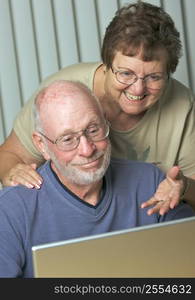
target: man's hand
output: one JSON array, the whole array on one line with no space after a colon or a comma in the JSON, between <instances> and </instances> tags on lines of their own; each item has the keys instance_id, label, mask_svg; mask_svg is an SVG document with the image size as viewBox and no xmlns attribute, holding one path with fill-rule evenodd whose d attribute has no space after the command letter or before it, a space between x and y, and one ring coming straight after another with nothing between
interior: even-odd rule
<instances>
[{"instance_id":1,"label":"man's hand","mask_svg":"<svg viewBox=\"0 0 195 300\"><path fill-rule=\"evenodd\" d=\"M30 164L18 163L6 173L7 174L3 177L2 182L3 186L15 186L19 184L26 186L28 188L35 188L39 189L42 183L42 178L36 171L37 165L34 163Z\"/></svg>"},{"instance_id":2,"label":"man's hand","mask_svg":"<svg viewBox=\"0 0 195 300\"><path fill-rule=\"evenodd\" d=\"M174 166L167 172L166 179L165 179L160 183L156 192L152 198L151 198L147 201L143 203L142 202L141 208L149 207L154 205L154 207L147 210L148 215L150 215L157 212L161 215L163 215L171 209L172 209L179 204L181 195L182 195L184 188L184 183L181 176L180 175L180 170L178 166Z\"/></svg>"}]
</instances>

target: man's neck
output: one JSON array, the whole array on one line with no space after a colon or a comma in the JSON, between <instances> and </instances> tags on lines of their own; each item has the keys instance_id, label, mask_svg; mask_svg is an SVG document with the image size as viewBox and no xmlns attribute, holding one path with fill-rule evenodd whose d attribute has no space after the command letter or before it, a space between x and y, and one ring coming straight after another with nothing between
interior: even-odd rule
<instances>
[{"instance_id":1,"label":"man's neck","mask_svg":"<svg viewBox=\"0 0 195 300\"><path fill-rule=\"evenodd\" d=\"M66 186L70 191L79 197L79 198L88 203L95 206L99 202L102 188L102 180L99 181L89 185L77 185L63 180L63 181L59 178L62 184Z\"/></svg>"},{"instance_id":2,"label":"man's neck","mask_svg":"<svg viewBox=\"0 0 195 300\"><path fill-rule=\"evenodd\" d=\"M101 192L103 183L103 179L97 182L87 185L79 185L69 181L62 175L58 172L58 170L54 167L52 163L51 162L51 167L52 169L55 173L61 183L73 193L81 199L86 202L90 204L96 206L99 201L101 197Z\"/></svg>"}]
</instances>

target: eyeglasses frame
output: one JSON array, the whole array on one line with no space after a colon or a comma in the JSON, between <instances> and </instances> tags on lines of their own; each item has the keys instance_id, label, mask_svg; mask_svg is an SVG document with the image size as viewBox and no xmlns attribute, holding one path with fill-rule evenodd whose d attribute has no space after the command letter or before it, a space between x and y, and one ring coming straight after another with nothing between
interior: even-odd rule
<instances>
[{"instance_id":1,"label":"eyeglasses frame","mask_svg":"<svg viewBox=\"0 0 195 300\"><path fill-rule=\"evenodd\" d=\"M106 130L106 136L105 134L104 138L100 139L101 140L94 141L85 133L88 128L86 128L77 132L71 133L73 134L77 134L81 133L80 135L76 136L75 136L78 141L78 144L73 148L69 150L67 150L61 149L57 143L59 139L63 137L63 135L59 137L54 140L50 139L50 138L40 131L38 131L38 133L48 140L50 142L55 145L56 145L57 148L61 151L62 151L66 152L71 151L75 149L79 146L80 141L80 137L83 135L89 140L93 142L98 142L103 140L107 138L109 134L110 130L110 125L108 121L105 122Z\"/></svg>"},{"instance_id":2,"label":"eyeglasses frame","mask_svg":"<svg viewBox=\"0 0 195 300\"><path fill-rule=\"evenodd\" d=\"M132 72L135 76L135 78L134 82L130 83L130 84L119 81L117 77L117 73L120 73L121 71L122 70L118 70L114 69L112 66L110 67L112 72L115 76L115 77L118 82L127 86L130 86L136 83L138 79L140 79L145 82L145 78L147 78L147 76L152 74L159 73L164 73L162 72L156 72L148 74L143 77L136 76L138 75L132 71ZM167 74L166 73L165 78L162 78L166 81L169 77L169 75ZM147 82L146 85L147 87Z\"/></svg>"}]
</instances>

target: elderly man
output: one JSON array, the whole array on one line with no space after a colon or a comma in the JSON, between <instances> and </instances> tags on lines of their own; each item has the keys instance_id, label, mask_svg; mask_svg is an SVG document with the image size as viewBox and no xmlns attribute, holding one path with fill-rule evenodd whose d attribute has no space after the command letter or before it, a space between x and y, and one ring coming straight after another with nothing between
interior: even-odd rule
<instances>
[{"instance_id":1,"label":"elderly man","mask_svg":"<svg viewBox=\"0 0 195 300\"><path fill-rule=\"evenodd\" d=\"M110 161L111 149L109 138L109 126L105 119L100 105L89 89L79 82L63 81L57 81L44 88L38 95L35 102L35 120L36 126L33 135L33 140L36 146L47 161L39 170L44 182L39 189L29 189L23 186L10 187L3 189L0 193L0 277L33 277L32 257L31 248L35 245L96 234L182 218L195 215L188 205L181 203L173 210L162 216L156 213L149 216L145 208L140 208L141 203L151 197L159 184L164 178L163 172L152 164L116 159Z\"/></svg>"}]
</instances>

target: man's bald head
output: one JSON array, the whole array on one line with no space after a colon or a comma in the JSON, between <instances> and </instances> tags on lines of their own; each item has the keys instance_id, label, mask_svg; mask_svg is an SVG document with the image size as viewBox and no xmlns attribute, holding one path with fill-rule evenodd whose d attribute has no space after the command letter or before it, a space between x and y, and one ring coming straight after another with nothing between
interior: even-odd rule
<instances>
[{"instance_id":1,"label":"man's bald head","mask_svg":"<svg viewBox=\"0 0 195 300\"><path fill-rule=\"evenodd\" d=\"M100 114L103 118L103 113L101 105L96 97L89 88L80 82L76 82L64 80L59 80L52 83L48 86L42 89L37 96L35 100L35 110L34 108L35 116L35 129L38 130L43 129L45 123L49 121L49 119L54 112L54 108L57 106L61 106L66 105L68 110L69 108L71 114L72 112L71 106L76 111L80 104L85 106L88 104L95 106L98 114Z\"/></svg>"}]
</instances>

